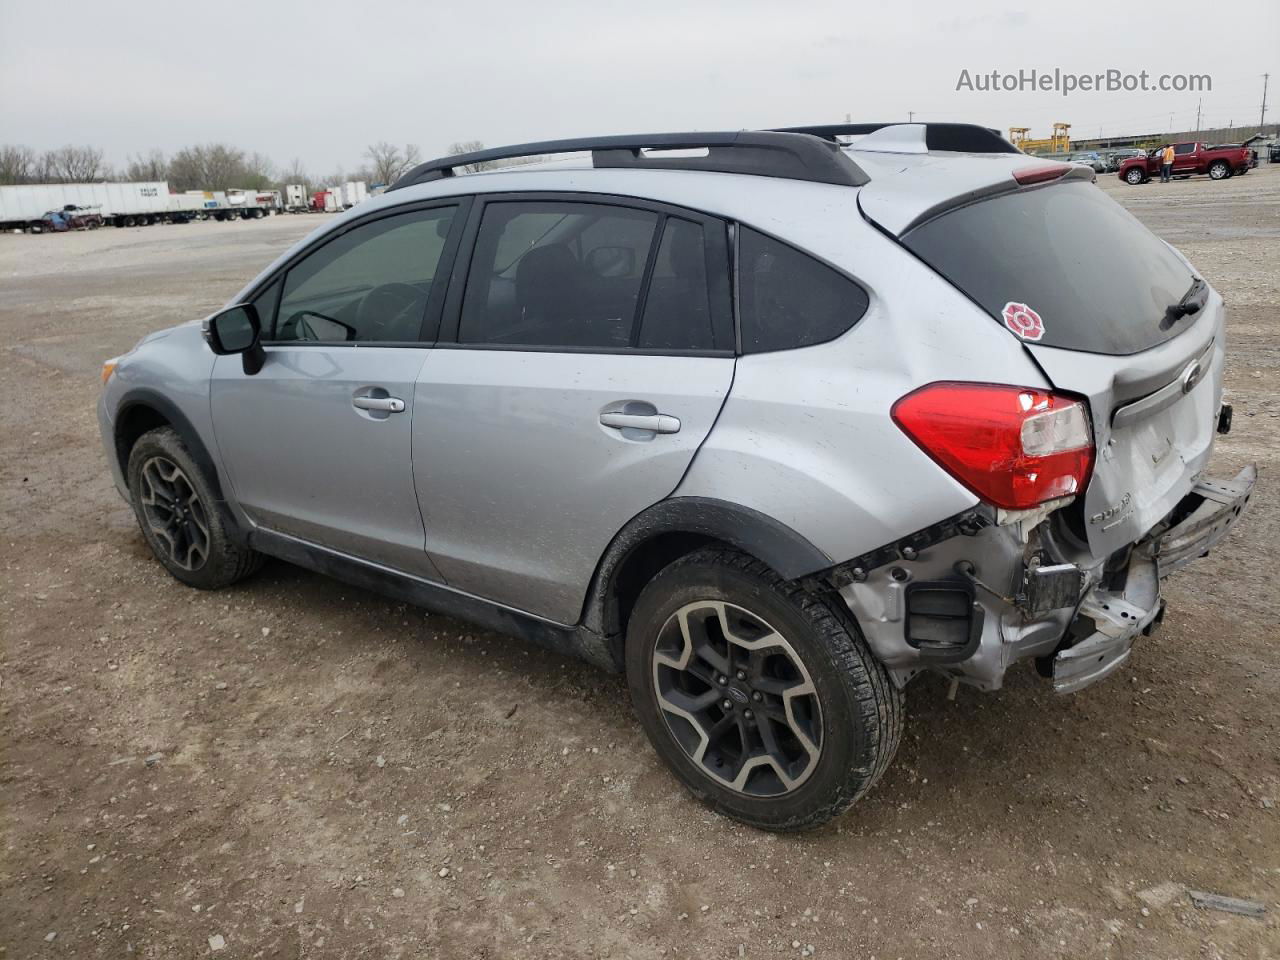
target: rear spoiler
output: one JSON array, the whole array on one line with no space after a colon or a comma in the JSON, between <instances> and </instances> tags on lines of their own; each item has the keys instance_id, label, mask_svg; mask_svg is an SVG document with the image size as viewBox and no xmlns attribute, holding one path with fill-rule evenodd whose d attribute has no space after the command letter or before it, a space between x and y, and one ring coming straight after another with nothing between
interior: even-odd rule
<instances>
[{"instance_id":1,"label":"rear spoiler","mask_svg":"<svg viewBox=\"0 0 1280 960\"><path fill-rule=\"evenodd\" d=\"M920 163L910 165L901 172L873 178L860 194L859 204L865 217L893 236L900 237L924 223L959 207L1023 189L1038 189L1055 183L1096 180L1095 171L1081 164L1039 160L1017 153L999 158L984 156L958 156L951 158L922 157Z\"/></svg>"}]
</instances>

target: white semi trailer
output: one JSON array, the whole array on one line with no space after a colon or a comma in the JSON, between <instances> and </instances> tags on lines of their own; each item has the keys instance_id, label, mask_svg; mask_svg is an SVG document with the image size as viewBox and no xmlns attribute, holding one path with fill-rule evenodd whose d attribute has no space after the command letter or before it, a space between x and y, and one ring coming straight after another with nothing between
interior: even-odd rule
<instances>
[{"instance_id":1,"label":"white semi trailer","mask_svg":"<svg viewBox=\"0 0 1280 960\"><path fill-rule=\"evenodd\" d=\"M349 208L367 199L368 195L367 184L363 181L348 181L341 186L343 208Z\"/></svg>"},{"instance_id":2,"label":"white semi trailer","mask_svg":"<svg viewBox=\"0 0 1280 960\"><path fill-rule=\"evenodd\" d=\"M190 191L172 194L166 181L134 183L57 184L0 186L0 230L40 231L45 229L45 214L72 209L100 216L103 224L124 227L140 226L163 222L172 223L201 219L231 220L261 218L282 208L280 194L273 190Z\"/></svg>"},{"instance_id":3,"label":"white semi trailer","mask_svg":"<svg viewBox=\"0 0 1280 960\"><path fill-rule=\"evenodd\" d=\"M40 230L47 212L74 208L98 214L104 223L119 226L144 225L159 222L181 222L193 218L202 206L185 195L171 194L166 181L136 183L52 184L0 186L0 229Z\"/></svg>"},{"instance_id":4,"label":"white semi trailer","mask_svg":"<svg viewBox=\"0 0 1280 960\"><path fill-rule=\"evenodd\" d=\"M284 211L292 213L307 212L310 208L305 184L287 184L284 189Z\"/></svg>"}]
</instances>

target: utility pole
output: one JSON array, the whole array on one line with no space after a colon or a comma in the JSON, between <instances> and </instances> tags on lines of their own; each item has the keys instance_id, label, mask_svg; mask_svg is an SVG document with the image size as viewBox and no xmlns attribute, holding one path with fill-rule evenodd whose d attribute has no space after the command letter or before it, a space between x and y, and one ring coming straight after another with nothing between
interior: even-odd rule
<instances>
[{"instance_id":1,"label":"utility pole","mask_svg":"<svg viewBox=\"0 0 1280 960\"><path fill-rule=\"evenodd\" d=\"M1267 96L1267 91L1269 79L1269 73L1264 73L1264 84L1260 117L1259 126L1262 127L1265 122L1265 117L1267 106L1266 102Z\"/></svg>"},{"instance_id":2,"label":"utility pole","mask_svg":"<svg viewBox=\"0 0 1280 960\"><path fill-rule=\"evenodd\" d=\"M914 115L914 111L909 111L908 114L909 119L909 123L915 121L913 121Z\"/></svg>"},{"instance_id":3,"label":"utility pole","mask_svg":"<svg viewBox=\"0 0 1280 960\"><path fill-rule=\"evenodd\" d=\"M1201 114L1202 98L1198 101L1195 131L1199 133L1201 126Z\"/></svg>"}]
</instances>

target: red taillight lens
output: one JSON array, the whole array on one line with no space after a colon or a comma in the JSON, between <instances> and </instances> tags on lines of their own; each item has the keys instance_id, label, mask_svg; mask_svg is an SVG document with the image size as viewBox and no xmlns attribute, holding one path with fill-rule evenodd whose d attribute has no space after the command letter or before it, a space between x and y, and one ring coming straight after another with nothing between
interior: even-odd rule
<instances>
[{"instance_id":1,"label":"red taillight lens","mask_svg":"<svg viewBox=\"0 0 1280 960\"><path fill-rule=\"evenodd\" d=\"M1005 509L1027 509L1054 499L1084 492L1095 455L1086 405L1081 402L1032 388L966 383L934 383L901 398L892 409L892 418L925 452L983 500Z\"/></svg>"}]
</instances>

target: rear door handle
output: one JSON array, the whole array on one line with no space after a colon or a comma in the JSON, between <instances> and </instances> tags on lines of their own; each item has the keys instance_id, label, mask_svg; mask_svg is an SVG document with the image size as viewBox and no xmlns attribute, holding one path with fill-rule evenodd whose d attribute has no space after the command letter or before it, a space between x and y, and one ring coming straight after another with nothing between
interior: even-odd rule
<instances>
[{"instance_id":1,"label":"rear door handle","mask_svg":"<svg viewBox=\"0 0 1280 960\"><path fill-rule=\"evenodd\" d=\"M405 402L399 398L387 397L355 396L352 405L359 409L392 413L404 412L405 408Z\"/></svg>"},{"instance_id":2,"label":"rear door handle","mask_svg":"<svg viewBox=\"0 0 1280 960\"><path fill-rule=\"evenodd\" d=\"M616 429L622 429L627 428L650 431L661 434L673 434L679 431L682 425L678 418L662 414L632 414L617 412L607 412L601 414L599 420L602 425Z\"/></svg>"}]
</instances>

